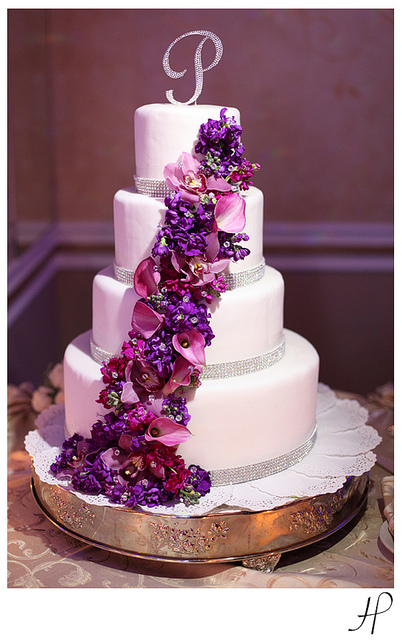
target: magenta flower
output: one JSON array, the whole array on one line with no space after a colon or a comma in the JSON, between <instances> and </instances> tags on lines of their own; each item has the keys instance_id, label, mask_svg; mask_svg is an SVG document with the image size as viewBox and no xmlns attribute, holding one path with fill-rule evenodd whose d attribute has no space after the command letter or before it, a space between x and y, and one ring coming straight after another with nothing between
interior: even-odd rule
<instances>
[{"instance_id":1,"label":"magenta flower","mask_svg":"<svg viewBox=\"0 0 402 640\"><path fill-rule=\"evenodd\" d=\"M123 384L121 395L120 399L122 403L126 403L133 404L139 401L139 397L135 390L131 381L128 381Z\"/></svg>"},{"instance_id":2,"label":"magenta flower","mask_svg":"<svg viewBox=\"0 0 402 640\"><path fill-rule=\"evenodd\" d=\"M202 334L196 329L192 329L190 330L173 336L172 343L177 352L193 365L205 365L205 340Z\"/></svg>"},{"instance_id":3,"label":"magenta flower","mask_svg":"<svg viewBox=\"0 0 402 640\"><path fill-rule=\"evenodd\" d=\"M155 311L141 300L138 300L134 307L132 319L132 328L146 339L150 338L159 328L163 322L163 316Z\"/></svg>"},{"instance_id":4,"label":"magenta flower","mask_svg":"<svg viewBox=\"0 0 402 640\"><path fill-rule=\"evenodd\" d=\"M180 491L187 482L188 478L192 475L190 471L186 467L182 466L174 469L174 473L171 474L166 483L166 490L170 491L176 495L178 495Z\"/></svg>"},{"instance_id":5,"label":"magenta flower","mask_svg":"<svg viewBox=\"0 0 402 640\"><path fill-rule=\"evenodd\" d=\"M157 292L160 279L160 274L157 268L156 262L150 257L140 262L134 274L134 286L135 290L139 296L146 299Z\"/></svg>"},{"instance_id":6,"label":"magenta flower","mask_svg":"<svg viewBox=\"0 0 402 640\"><path fill-rule=\"evenodd\" d=\"M229 233L236 233L241 232L244 228L246 223L245 210L245 200L241 197L239 193L233 193L220 197L215 208L215 218L217 226L220 230Z\"/></svg>"},{"instance_id":7,"label":"magenta flower","mask_svg":"<svg viewBox=\"0 0 402 640\"><path fill-rule=\"evenodd\" d=\"M138 394L143 390L145 390L149 393L154 393L162 388L163 380L154 369L139 359L129 362L125 371L125 378L126 380L122 387L121 402L133 404L139 401L140 399Z\"/></svg>"},{"instance_id":8,"label":"magenta flower","mask_svg":"<svg viewBox=\"0 0 402 640\"><path fill-rule=\"evenodd\" d=\"M231 187L225 179L212 177L207 178L199 171L200 167L199 160L195 157L188 153L183 152L179 163L170 163L165 166L164 171L164 177L167 184L173 191L180 191L182 195L182 199L194 203L200 201L200 195L208 191L214 191L225 192L230 191Z\"/></svg>"},{"instance_id":9,"label":"magenta flower","mask_svg":"<svg viewBox=\"0 0 402 640\"><path fill-rule=\"evenodd\" d=\"M186 427L175 422L169 418L161 417L152 421L145 432L145 439L148 441L156 440L167 446L175 446L189 439L192 435L190 431Z\"/></svg>"},{"instance_id":10,"label":"magenta flower","mask_svg":"<svg viewBox=\"0 0 402 640\"><path fill-rule=\"evenodd\" d=\"M172 373L170 378L164 386L161 392L167 395L175 391L179 386L189 386L191 382L191 378L192 374L200 374L203 368L199 365L194 365L187 360L183 356L179 355L174 362Z\"/></svg>"}]
</instances>

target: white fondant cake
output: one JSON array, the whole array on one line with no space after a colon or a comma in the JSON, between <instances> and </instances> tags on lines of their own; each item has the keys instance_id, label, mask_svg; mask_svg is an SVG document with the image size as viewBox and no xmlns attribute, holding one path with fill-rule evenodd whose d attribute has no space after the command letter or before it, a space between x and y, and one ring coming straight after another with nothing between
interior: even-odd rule
<instances>
[{"instance_id":1,"label":"white fondant cake","mask_svg":"<svg viewBox=\"0 0 402 640\"><path fill-rule=\"evenodd\" d=\"M214 339L205 349L206 364L202 368L199 388L179 387L175 394L185 396L191 420L188 426L192 436L179 444L177 450L187 464L199 465L213 474L219 484L221 471L228 471L226 481L240 481L243 467L262 464L269 472L271 462L282 456L289 458L311 440L315 427L319 358L313 346L300 336L283 328L283 306L284 286L281 273L264 264L262 238L263 216L263 194L258 188L252 187L240 195L245 201L246 226L242 231L250 237L247 246L250 251L242 260L230 261L223 273L229 289L207 306ZM183 152L195 155L195 145L200 127L210 119L219 121L221 106L156 104L142 107L135 113L135 147L137 187L146 193L138 193L135 188L122 189L114 197L115 263L98 273L93 282L93 329L78 337L67 347L64 360L66 419L66 439L77 433L89 438L93 423L109 410L96 401L104 386L100 363L118 355L131 327L134 306L141 297L133 286L133 275L140 263L151 255L156 235L163 224L166 207L159 191L166 164L177 162ZM225 113L239 122L239 112L229 108Z\"/></svg>"}]
</instances>

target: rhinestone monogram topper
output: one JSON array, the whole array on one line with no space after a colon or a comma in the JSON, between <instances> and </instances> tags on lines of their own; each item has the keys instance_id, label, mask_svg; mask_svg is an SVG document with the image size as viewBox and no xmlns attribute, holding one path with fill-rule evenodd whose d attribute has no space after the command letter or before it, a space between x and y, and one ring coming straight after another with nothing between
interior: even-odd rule
<instances>
[{"instance_id":1,"label":"rhinestone monogram topper","mask_svg":"<svg viewBox=\"0 0 402 640\"><path fill-rule=\"evenodd\" d=\"M164 55L163 60L163 67L165 72L169 77L177 79L183 77L187 70L176 72L171 69L169 61L170 52L174 45L180 40L188 36L195 35L200 35L204 37L198 46L194 55L194 59L196 86L193 96L186 102L182 102L176 101L173 97L173 90L166 91L166 96L169 102L176 104L188 105L196 101L201 93L203 85L203 73L209 70L218 64L222 56L223 48L221 40L213 33L209 31L199 30L195 30L184 34L175 39L169 46ZM202 65L201 55L203 46L208 39L212 40L215 46L215 57L213 61L205 70Z\"/></svg>"}]
</instances>

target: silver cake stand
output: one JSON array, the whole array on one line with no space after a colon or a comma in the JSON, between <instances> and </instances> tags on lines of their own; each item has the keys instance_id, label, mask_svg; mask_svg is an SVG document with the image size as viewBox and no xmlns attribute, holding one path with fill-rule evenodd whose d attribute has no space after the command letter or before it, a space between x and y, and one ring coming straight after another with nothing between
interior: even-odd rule
<instances>
[{"instance_id":1,"label":"silver cake stand","mask_svg":"<svg viewBox=\"0 0 402 640\"><path fill-rule=\"evenodd\" d=\"M32 491L36 502L47 518L62 531L81 541L110 551L145 560L192 564L207 563L242 562L244 567L273 572L282 554L314 543L336 532L356 516L365 504L369 485L368 474L350 477L337 492L301 499L273 509L255 512L220 510L201 516L156 515L150 512L129 510L119 506L102 506L89 504L81 497L58 485L45 483L33 470Z\"/></svg>"}]
</instances>

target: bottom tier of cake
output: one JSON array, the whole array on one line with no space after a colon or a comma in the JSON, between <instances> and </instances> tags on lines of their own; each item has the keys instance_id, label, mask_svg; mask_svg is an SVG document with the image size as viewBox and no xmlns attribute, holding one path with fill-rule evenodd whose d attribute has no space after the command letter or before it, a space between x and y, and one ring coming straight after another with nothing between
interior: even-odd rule
<instances>
[{"instance_id":1,"label":"bottom tier of cake","mask_svg":"<svg viewBox=\"0 0 402 640\"><path fill-rule=\"evenodd\" d=\"M316 405L319 363L318 354L308 341L294 332L285 329L285 353L277 363L262 370L240 376L204 380L198 390L187 390L188 408L191 418L189 425L193 437L179 445L178 451L188 464L197 464L209 471L218 471L217 477L224 470L241 469L248 465L262 464L269 468L270 461L303 448L311 439L315 426ZM92 425L106 411L96 400L103 386L100 365L90 357L90 331L88 331L75 339L66 350L64 364L66 411L66 438L76 433L89 437Z\"/></svg>"}]
</instances>

